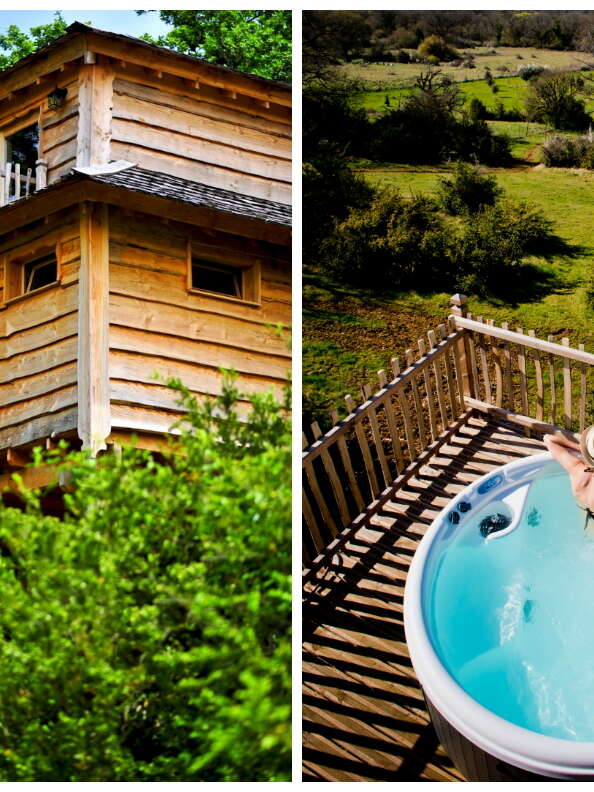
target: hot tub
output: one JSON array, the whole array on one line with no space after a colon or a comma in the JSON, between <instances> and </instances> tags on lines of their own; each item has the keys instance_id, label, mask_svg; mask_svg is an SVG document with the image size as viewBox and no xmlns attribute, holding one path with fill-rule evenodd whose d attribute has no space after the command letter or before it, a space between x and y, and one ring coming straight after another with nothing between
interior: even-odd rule
<instances>
[{"instance_id":1,"label":"hot tub","mask_svg":"<svg viewBox=\"0 0 594 792\"><path fill-rule=\"evenodd\" d=\"M585 524L585 514L574 501L567 474L546 452L503 466L467 487L435 519L415 554L405 588L404 619L408 649L438 734L450 758L469 780L594 779L594 523Z\"/></svg>"}]
</instances>

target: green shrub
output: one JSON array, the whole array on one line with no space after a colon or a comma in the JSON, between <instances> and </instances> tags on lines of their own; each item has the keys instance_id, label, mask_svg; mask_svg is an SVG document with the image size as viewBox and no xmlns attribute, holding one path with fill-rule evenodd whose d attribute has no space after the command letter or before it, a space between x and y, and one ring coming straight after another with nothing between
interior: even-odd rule
<instances>
[{"instance_id":1,"label":"green shrub","mask_svg":"<svg viewBox=\"0 0 594 792\"><path fill-rule=\"evenodd\" d=\"M517 76L526 81L538 76L544 72L547 67L535 64L527 64L521 66L517 71Z\"/></svg>"},{"instance_id":2,"label":"green shrub","mask_svg":"<svg viewBox=\"0 0 594 792\"><path fill-rule=\"evenodd\" d=\"M481 120L485 120L489 118L489 112L484 104L480 99L473 97L470 101L468 109L469 117L473 122Z\"/></svg>"},{"instance_id":3,"label":"green shrub","mask_svg":"<svg viewBox=\"0 0 594 792\"><path fill-rule=\"evenodd\" d=\"M447 273L447 262L450 258L449 247L451 241L447 227L439 215L436 203L425 195L408 200L397 192L387 190L378 194L367 208L353 211L346 220L337 224L333 234L326 242L324 250L326 265L337 275L350 283L371 288L394 289L412 286L436 286L440 281L440 273Z\"/></svg>"},{"instance_id":4,"label":"green shrub","mask_svg":"<svg viewBox=\"0 0 594 792\"><path fill-rule=\"evenodd\" d=\"M236 392L228 384L215 402L201 406L180 386L191 424L182 434L175 454L165 451L161 459L133 448L95 460L76 452L59 462L70 477L72 491L65 495L66 514L62 519L41 513L39 493L23 491L25 509L0 508L0 579L3 601L0 617L0 781L49 781L289 781L291 776L290 723L291 681L291 543L290 434L288 422L270 396L258 397L245 423L235 413Z\"/></svg>"},{"instance_id":5,"label":"green shrub","mask_svg":"<svg viewBox=\"0 0 594 792\"><path fill-rule=\"evenodd\" d=\"M521 202L503 200L479 210L463 228L456 250L458 263L459 287L478 294L487 295L501 291L503 281L511 272L519 270L528 254L541 252L549 240L551 233L551 224L538 209Z\"/></svg>"},{"instance_id":6,"label":"green shrub","mask_svg":"<svg viewBox=\"0 0 594 792\"><path fill-rule=\"evenodd\" d=\"M451 178L441 179L438 187L440 202L445 211L453 215L474 214L485 207L494 205L498 197L502 194L502 190L497 186L496 178L488 174L484 174L479 167L470 165L466 163L457 163Z\"/></svg>"},{"instance_id":7,"label":"green shrub","mask_svg":"<svg viewBox=\"0 0 594 792\"><path fill-rule=\"evenodd\" d=\"M547 167L556 167L575 168L580 167L594 169L594 141L587 135L573 138L559 135L555 135L546 139L542 147L542 160Z\"/></svg>"},{"instance_id":8,"label":"green shrub","mask_svg":"<svg viewBox=\"0 0 594 792\"><path fill-rule=\"evenodd\" d=\"M421 42L418 47L418 52L420 56L428 60L433 57L437 63L442 61L445 62L452 61L460 58L460 54L452 47L441 36L435 35L430 35Z\"/></svg>"}]
</instances>

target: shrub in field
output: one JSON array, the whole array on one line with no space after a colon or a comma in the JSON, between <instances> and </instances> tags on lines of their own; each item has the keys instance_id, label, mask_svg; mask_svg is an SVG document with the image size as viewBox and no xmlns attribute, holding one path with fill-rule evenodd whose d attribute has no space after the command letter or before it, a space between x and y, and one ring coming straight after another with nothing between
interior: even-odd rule
<instances>
[{"instance_id":1,"label":"shrub in field","mask_svg":"<svg viewBox=\"0 0 594 792\"><path fill-rule=\"evenodd\" d=\"M489 118L489 112L484 104L480 99L473 97L470 101L468 109L469 117L473 121L485 120Z\"/></svg>"},{"instance_id":2,"label":"shrub in field","mask_svg":"<svg viewBox=\"0 0 594 792\"><path fill-rule=\"evenodd\" d=\"M542 251L551 236L551 223L544 216L540 210L521 202L503 200L482 209L472 216L472 220L464 225L456 249L458 277L458 286L472 292L485 295L501 290L502 280L521 267L525 256Z\"/></svg>"},{"instance_id":3,"label":"shrub in field","mask_svg":"<svg viewBox=\"0 0 594 792\"><path fill-rule=\"evenodd\" d=\"M457 163L451 178L440 180L439 189L439 196L440 202L445 211L452 215L474 214L485 207L494 205L502 191L498 186L495 177L484 173L476 166L465 163Z\"/></svg>"},{"instance_id":4,"label":"shrub in field","mask_svg":"<svg viewBox=\"0 0 594 792\"><path fill-rule=\"evenodd\" d=\"M327 241L325 247L325 262L333 273L353 284L370 288L392 289L414 286L425 287L431 284L434 288L440 283L440 273L447 273L446 263L450 258L449 248L451 241L447 226L439 215L436 203L425 195L408 200L396 191L385 191L378 194L367 208L353 211L343 222L337 224L334 233Z\"/></svg>"},{"instance_id":5,"label":"shrub in field","mask_svg":"<svg viewBox=\"0 0 594 792\"><path fill-rule=\"evenodd\" d=\"M555 135L546 139L542 147L542 160L547 167L556 167L575 168L580 167L594 169L594 140L588 135L573 138L559 135Z\"/></svg>"},{"instance_id":6,"label":"shrub in field","mask_svg":"<svg viewBox=\"0 0 594 792\"><path fill-rule=\"evenodd\" d=\"M418 47L418 52L420 56L427 59L431 58L435 58L437 62L446 62L455 60L460 58L460 54L452 47L448 44L444 38L438 35L430 35L421 42Z\"/></svg>"},{"instance_id":7,"label":"shrub in field","mask_svg":"<svg viewBox=\"0 0 594 792\"><path fill-rule=\"evenodd\" d=\"M539 76L541 74L545 71L546 67L536 64L526 64L518 68L517 72L517 76L526 81L528 81L535 77Z\"/></svg>"},{"instance_id":8,"label":"shrub in field","mask_svg":"<svg viewBox=\"0 0 594 792\"><path fill-rule=\"evenodd\" d=\"M132 448L94 460L82 453L50 457L70 476L71 490L65 497L66 512L63 520L41 513L39 492L23 490L24 510L0 507L0 580L3 602L0 612L0 780L45 782L184 781L289 781L291 774L290 730L291 674L291 547L290 430L283 411L270 396L258 396L246 421L240 420L234 408L239 394L228 384L217 401L201 406L177 383L189 417L174 453L164 451L160 458Z\"/></svg>"}]
</instances>

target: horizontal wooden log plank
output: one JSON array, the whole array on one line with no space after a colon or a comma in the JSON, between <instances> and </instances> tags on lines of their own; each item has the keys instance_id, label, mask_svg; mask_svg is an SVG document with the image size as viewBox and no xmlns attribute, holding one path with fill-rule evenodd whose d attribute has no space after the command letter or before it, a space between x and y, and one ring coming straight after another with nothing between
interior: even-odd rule
<instances>
[{"instance_id":1,"label":"horizontal wooden log plank","mask_svg":"<svg viewBox=\"0 0 594 792\"><path fill-rule=\"evenodd\" d=\"M12 447L34 442L50 436L54 432L59 433L76 429L77 423L77 407L68 408L29 419L23 424L0 430L0 448Z\"/></svg>"},{"instance_id":2,"label":"horizontal wooden log plank","mask_svg":"<svg viewBox=\"0 0 594 792\"><path fill-rule=\"evenodd\" d=\"M276 332L262 322L258 324L241 318L211 314L202 310L179 307L160 303L156 304L141 299L113 293L110 297L110 320L112 324L138 330L147 330L159 334L196 340L228 346L249 352L257 352L265 349L267 353L290 359L290 352L283 338L279 338Z\"/></svg>"},{"instance_id":3,"label":"horizontal wooden log plank","mask_svg":"<svg viewBox=\"0 0 594 792\"><path fill-rule=\"evenodd\" d=\"M594 354L570 347L542 340L530 335L521 334L492 325L488 325L462 317L454 316L456 327L464 328L496 338L542 351L562 358L566 358L585 363L589 365L594 365Z\"/></svg>"},{"instance_id":4,"label":"horizontal wooden log plank","mask_svg":"<svg viewBox=\"0 0 594 792\"><path fill-rule=\"evenodd\" d=\"M0 338L0 360L5 360L15 362L16 358L60 341L77 333L77 312L76 310L57 319L22 330L5 339Z\"/></svg>"},{"instance_id":5,"label":"horizontal wooden log plank","mask_svg":"<svg viewBox=\"0 0 594 792\"><path fill-rule=\"evenodd\" d=\"M290 291L286 292L287 302L278 300L272 301L264 293L261 306L257 307L244 304L239 301L230 301L222 300L202 294L192 294L187 291L185 279L181 276L172 276L155 273L147 280L145 273L134 269L113 264L110 270L110 293L147 300L153 302L197 310L203 310L215 314L248 319L258 324L265 322L289 324L291 320Z\"/></svg>"},{"instance_id":6,"label":"horizontal wooden log plank","mask_svg":"<svg viewBox=\"0 0 594 792\"><path fill-rule=\"evenodd\" d=\"M23 351L13 355L8 359L0 360L0 384L9 382L24 377L29 377L39 373L76 360L77 354L76 332L69 337L51 345L47 345L28 351ZM3 345L0 339L0 351ZM0 405L3 399L0 395Z\"/></svg>"},{"instance_id":7,"label":"horizontal wooden log plank","mask_svg":"<svg viewBox=\"0 0 594 792\"><path fill-rule=\"evenodd\" d=\"M223 376L219 370L202 366L197 363L191 364L166 359L155 356L150 357L138 352L122 352L110 349L109 358L109 370L111 378L152 385L159 384L158 374L161 383L168 378L178 378L188 387L197 393L210 394L220 394ZM282 382L281 378L259 377L254 375L240 374L237 378L235 384L240 391L250 393L263 393L273 388L279 393Z\"/></svg>"},{"instance_id":8,"label":"horizontal wooden log plank","mask_svg":"<svg viewBox=\"0 0 594 792\"><path fill-rule=\"evenodd\" d=\"M114 83L114 107L117 108L122 96L144 101L154 106L162 106L175 111L179 110L202 116L213 121L226 122L234 126L254 130L270 136L274 135L291 139L291 128L287 118L275 118L275 114L267 113L260 115L250 112L249 108L238 106L237 102L220 102L220 95L198 90L190 92L186 89L180 90L179 83L165 80L152 80L145 74L130 72L124 78L116 76Z\"/></svg>"},{"instance_id":9,"label":"horizontal wooden log plank","mask_svg":"<svg viewBox=\"0 0 594 792\"><path fill-rule=\"evenodd\" d=\"M45 126L41 129L44 159L50 150L76 137L78 129L78 105L74 105L67 117L59 123L54 123L50 126Z\"/></svg>"},{"instance_id":10,"label":"horizontal wooden log plank","mask_svg":"<svg viewBox=\"0 0 594 792\"><path fill-rule=\"evenodd\" d=\"M67 386L61 390L55 391L49 394L35 397L10 406L0 407L0 428L5 428L13 425L17 425L34 418L42 416L47 413L57 412L77 404L77 386Z\"/></svg>"},{"instance_id":11,"label":"horizontal wooden log plank","mask_svg":"<svg viewBox=\"0 0 594 792\"><path fill-rule=\"evenodd\" d=\"M162 152L156 152L149 148L114 140L111 147L112 159L135 162L139 167L154 171L166 173L235 192L286 204L291 204L291 186L285 181L275 180L256 175L247 174L240 171L182 157L178 155Z\"/></svg>"},{"instance_id":12,"label":"horizontal wooden log plank","mask_svg":"<svg viewBox=\"0 0 594 792\"><path fill-rule=\"evenodd\" d=\"M183 158L188 161L223 167L235 171L281 182L291 183L291 160L274 158L264 154L242 150L231 145L224 145L202 138L136 122L130 120L112 119L112 146L119 144L150 149L159 154L167 154Z\"/></svg>"},{"instance_id":13,"label":"horizontal wooden log plank","mask_svg":"<svg viewBox=\"0 0 594 792\"><path fill-rule=\"evenodd\" d=\"M76 360L52 368L45 368L31 375L12 379L4 383L0 383L0 415L10 406L19 403L23 403L33 398L53 393L75 383L77 379L77 367Z\"/></svg>"},{"instance_id":14,"label":"horizontal wooden log plank","mask_svg":"<svg viewBox=\"0 0 594 792\"><path fill-rule=\"evenodd\" d=\"M140 352L144 355L158 357L170 361L171 365L177 362L187 363L215 368L234 368L239 374L256 375L273 380L286 380L291 361L286 357L281 357L270 354L263 349L257 353L235 348L177 336L165 335L152 331L135 330L112 325L109 332L109 350L128 352Z\"/></svg>"},{"instance_id":15,"label":"horizontal wooden log plank","mask_svg":"<svg viewBox=\"0 0 594 792\"><path fill-rule=\"evenodd\" d=\"M195 136L248 151L289 160L291 159L291 140L287 138L253 129L219 118L214 118L186 109L167 107L159 103L121 94L116 91L114 97L113 118L119 120L130 121L159 127L187 135Z\"/></svg>"},{"instance_id":16,"label":"horizontal wooden log plank","mask_svg":"<svg viewBox=\"0 0 594 792\"><path fill-rule=\"evenodd\" d=\"M0 338L10 336L15 333L53 321L76 310L78 306L78 284L74 284L64 287L57 286L42 293L27 295L21 300L6 306L0 313ZM6 354L12 354L8 346Z\"/></svg>"}]
</instances>

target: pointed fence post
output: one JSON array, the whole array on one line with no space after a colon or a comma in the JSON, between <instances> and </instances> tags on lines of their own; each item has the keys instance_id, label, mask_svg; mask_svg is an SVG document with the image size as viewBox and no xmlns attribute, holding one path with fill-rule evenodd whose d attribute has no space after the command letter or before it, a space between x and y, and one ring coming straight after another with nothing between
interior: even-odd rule
<instances>
[{"instance_id":1,"label":"pointed fence post","mask_svg":"<svg viewBox=\"0 0 594 792\"><path fill-rule=\"evenodd\" d=\"M460 369L462 376L462 395L473 398L476 390L476 383L474 383L471 368L469 364L469 351L466 345L474 342L466 329L463 329L463 336L456 342L455 351L460 363ZM467 296L462 294L455 294L450 298L451 312L455 317L466 317L468 312L467 301Z\"/></svg>"}]
</instances>

